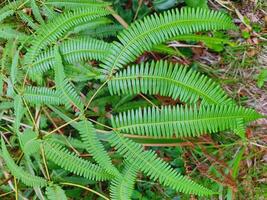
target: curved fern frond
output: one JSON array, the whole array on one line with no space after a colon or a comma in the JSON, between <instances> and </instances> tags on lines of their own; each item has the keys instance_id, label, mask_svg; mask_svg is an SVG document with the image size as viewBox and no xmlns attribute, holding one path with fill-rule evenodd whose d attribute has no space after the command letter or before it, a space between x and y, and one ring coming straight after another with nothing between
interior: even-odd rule
<instances>
[{"instance_id":1,"label":"curved fern frond","mask_svg":"<svg viewBox=\"0 0 267 200\"><path fill-rule=\"evenodd\" d=\"M111 199L114 200L131 200L131 196L134 188L135 180L136 179L138 170L137 170L136 166L131 163L126 161L126 163L123 171L121 176L118 176L114 178L111 182L110 193L111 191Z\"/></svg>"},{"instance_id":2,"label":"curved fern frond","mask_svg":"<svg viewBox=\"0 0 267 200\"><path fill-rule=\"evenodd\" d=\"M5 39L17 39L19 41L23 41L27 39L28 37L27 35L14 29L13 28L12 26L8 25L2 25L1 23L0 32L0 38Z\"/></svg>"},{"instance_id":3,"label":"curved fern frond","mask_svg":"<svg viewBox=\"0 0 267 200\"><path fill-rule=\"evenodd\" d=\"M71 152L62 146L51 141L44 141L43 145L45 153L47 159L53 162L67 171L71 172L74 174L81 176L90 180L102 181L103 180L108 180L112 178L112 176L108 174L105 170L94 164L88 161L78 157L74 152Z\"/></svg>"},{"instance_id":4,"label":"curved fern frond","mask_svg":"<svg viewBox=\"0 0 267 200\"><path fill-rule=\"evenodd\" d=\"M73 11L69 11L63 14L56 17L47 24L42 25L36 32L36 36L32 42L31 41L32 46L29 49L26 55L25 60L25 64L29 65L30 66L31 64L35 59L39 53L41 49L45 48L47 45L55 41L62 36L68 31L72 28L76 26L87 22L102 16L109 14L109 13L106 9L102 8L89 8L85 9L77 9Z\"/></svg>"},{"instance_id":5,"label":"curved fern frond","mask_svg":"<svg viewBox=\"0 0 267 200\"><path fill-rule=\"evenodd\" d=\"M35 1L36 0L31 0L30 5L34 16L37 21L41 24L45 23L44 22L44 21L41 15L41 12Z\"/></svg>"},{"instance_id":6,"label":"curved fern frond","mask_svg":"<svg viewBox=\"0 0 267 200\"><path fill-rule=\"evenodd\" d=\"M17 12L22 21L34 30L37 30L38 29L38 25L34 23L34 22L33 18L29 16L22 11L19 11Z\"/></svg>"},{"instance_id":7,"label":"curved fern frond","mask_svg":"<svg viewBox=\"0 0 267 200\"><path fill-rule=\"evenodd\" d=\"M40 87L29 86L25 87L25 90L23 94L24 99L28 102L32 104L39 105L43 104L50 105L59 105L63 103L58 94L55 90L51 90L51 89L44 87Z\"/></svg>"},{"instance_id":8,"label":"curved fern frond","mask_svg":"<svg viewBox=\"0 0 267 200\"><path fill-rule=\"evenodd\" d=\"M154 45L159 44L177 35L209 30L230 29L234 28L231 18L222 13L206 9L196 8L184 8L180 10L176 9L164 12L161 14L155 14L147 17L140 21L134 22L129 28L122 31L118 36L119 42L114 42L111 50L111 54L104 61L102 67L110 73L117 69L123 68L124 65L135 60L137 56L141 54L145 51L151 49Z\"/></svg>"},{"instance_id":9,"label":"curved fern frond","mask_svg":"<svg viewBox=\"0 0 267 200\"><path fill-rule=\"evenodd\" d=\"M5 6L0 9L0 22L4 20L6 18L14 14L16 9L25 1L23 0L16 0L18 1L11 2L9 3Z\"/></svg>"},{"instance_id":10,"label":"curved fern frond","mask_svg":"<svg viewBox=\"0 0 267 200\"><path fill-rule=\"evenodd\" d=\"M141 93L153 95L159 94L163 96L169 96L175 99L179 98L181 101L191 103L196 103L201 97L203 105L216 104L233 104L232 100L228 98L226 94L217 83L213 82L212 80L196 71L178 65L174 65L165 61L158 61L160 62L144 63L139 65L135 65L123 70L116 73L111 79L108 83L110 93L113 95L115 94L120 95L131 94L135 95Z\"/></svg>"},{"instance_id":11,"label":"curved fern frond","mask_svg":"<svg viewBox=\"0 0 267 200\"><path fill-rule=\"evenodd\" d=\"M158 137L173 137L174 134L177 137L184 137L199 136L206 133L213 133L226 130L233 130L240 127L238 121L244 120L244 123L263 117L254 110L236 106L230 106L212 105L210 106L203 106L199 108L195 107L191 108L179 106L163 106L159 109L150 107L136 110L131 110L127 112L120 113L118 116L112 117L111 121L114 128L119 131L131 134L135 134Z\"/></svg>"},{"instance_id":12,"label":"curved fern frond","mask_svg":"<svg viewBox=\"0 0 267 200\"><path fill-rule=\"evenodd\" d=\"M16 164L9 154L8 152L4 141L2 137L1 141L2 145L2 152L3 158L8 168L14 177L15 177L24 183L25 185L33 187L44 187L47 185L47 181L44 179L40 177L32 175L29 173L28 173L22 168L16 165Z\"/></svg>"},{"instance_id":13,"label":"curved fern frond","mask_svg":"<svg viewBox=\"0 0 267 200\"><path fill-rule=\"evenodd\" d=\"M98 139L94 128L91 122L87 121L88 120L83 120L77 124L77 128L80 134L81 138L83 142L86 146L86 150L90 153L100 166L101 166L109 173L115 176L116 176L120 175L119 171L116 168L113 164L112 165L111 159L105 150L103 145Z\"/></svg>"},{"instance_id":14,"label":"curved fern frond","mask_svg":"<svg viewBox=\"0 0 267 200\"><path fill-rule=\"evenodd\" d=\"M83 102L82 102L80 97L77 93L75 89L71 83L66 79L64 71L64 67L62 63L62 59L57 46L55 46L55 79L56 87L57 91L56 92L60 99L64 102L66 107L69 108L74 105L75 106L81 111L82 111L84 107Z\"/></svg>"},{"instance_id":15,"label":"curved fern frond","mask_svg":"<svg viewBox=\"0 0 267 200\"><path fill-rule=\"evenodd\" d=\"M141 145L134 142L127 138L123 138L119 133L114 133L110 136L109 140L112 145L118 152L133 164L134 164L137 169L139 169L147 175L154 181L158 180L160 183L177 191L180 192L202 196L212 195L213 193L212 191L194 182L186 177L179 174L174 170L173 170L169 164L165 162L158 158L156 154L152 151L144 151Z\"/></svg>"},{"instance_id":16,"label":"curved fern frond","mask_svg":"<svg viewBox=\"0 0 267 200\"><path fill-rule=\"evenodd\" d=\"M60 186L56 185L54 185L47 187L46 190L47 199L50 200L67 200L67 198L65 192Z\"/></svg>"},{"instance_id":17,"label":"curved fern frond","mask_svg":"<svg viewBox=\"0 0 267 200\"><path fill-rule=\"evenodd\" d=\"M45 2L45 4L50 5L61 8L65 7L66 8L71 9L93 7L104 7L109 5L111 4L107 2L103 2L95 0L49 0Z\"/></svg>"},{"instance_id":18,"label":"curved fern frond","mask_svg":"<svg viewBox=\"0 0 267 200\"><path fill-rule=\"evenodd\" d=\"M106 42L90 38L81 37L65 41L61 44L59 45L59 49L63 59L66 63L74 63L87 60L90 59L96 60L100 60L104 58L108 55L110 46L110 44L106 43ZM54 50L52 47L51 49L40 54L35 60L32 64L30 69L30 73L42 73L50 69L55 63L55 57Z\"/></svg>"}]
</instances>

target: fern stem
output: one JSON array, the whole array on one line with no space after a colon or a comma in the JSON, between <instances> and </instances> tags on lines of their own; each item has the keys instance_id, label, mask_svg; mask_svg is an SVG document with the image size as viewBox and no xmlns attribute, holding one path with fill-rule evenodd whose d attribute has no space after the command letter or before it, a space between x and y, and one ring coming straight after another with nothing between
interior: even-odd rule
<instances>
[{"instance_id":1,"label":"fern stem","mask_svg":"<svg viewBox=\"0 0 267 200\"><path fill-rule=\"evenodd\" d=\"M97 90L94 94L90 99L87 104L84 110L84 112L87 110L93 100L96 96L101 90L110 80L111 79L107 79ZM80 113L83 114L85 113Z\"/></svg>"},{"instance_id":2,"label":"fern stem","mask_svg":"<svg viewBox=\"0 0 267 200\"><path fill-rule=\"evenodd\" d=\"M62 182L59 184L70 186L72 186L84 189L85 190L89 191L99 196L100 197L101 197L106 200L110 200L110 199L96 191L87 187L77 184L66 182Z\"/></svg>"},{"instance_id":3,"label":"fern stem","mask_svg":"<svg viewBox=\"0 0 267 200\"><path fill-rule=\"evenodd\" d=\"M80 117L77 117L69 121L55 129L50 132L46 135L43 137L47 137L52 134L56 132L66 126L72 123L73 122L74 122L80 119Z\"/></svg>"},{"instance_id":4,"label":"fern stem","mask_svg":"<svg viewBox=\"0 0 267 200\"><path fill-rule=\"evenodd\" d=\"M92 119L87 119L90 121L94 123L109 129L111 130L115 130L113 128L104 124Z\"/></svg>"},{"instance_id":5,"label":"fern stem","mask_svg":"<svg viewBox=\"0 0 267 200\"><path fill-rule=\"evenodd\" d=\"M49 181L52 180L50 178L49 171L47 165L46 158L45 160L45 155L43 145L42 143L41 148L41 153L44 165L45 169L46 175Z\"/></svg>"},{"instance_id":6,"label":"fern stem","mask_svg":"<svg viewBox=\"0 0 267 200\"><path fill-rule=\"evenodd\" d=\"M18 190L16 177L14 177L15 193L15 199L18 200Z\"/></svg>"},{"instance_id":7,"label":"fern stem","mask_svg":"<svg viewBox=\"0 0 267 200\"><path fill-rule=\"evenodd\" d=\"M12 191L2 194L0 194L0 197L3 197L8 195L12 193L14 193L14 191Z\"/></svg>"},{"instance_id":8,"label":"fern stem","mask_svg":"<svg viewBox=\"0 0 267 200\"><path fill-rule=\"evenodd\" d=\"M154 107L155 107L160 110L160 108L146 97L146 96L141 93L139 95L145 100L149 103Z\"/></svg>"}]
</instances>

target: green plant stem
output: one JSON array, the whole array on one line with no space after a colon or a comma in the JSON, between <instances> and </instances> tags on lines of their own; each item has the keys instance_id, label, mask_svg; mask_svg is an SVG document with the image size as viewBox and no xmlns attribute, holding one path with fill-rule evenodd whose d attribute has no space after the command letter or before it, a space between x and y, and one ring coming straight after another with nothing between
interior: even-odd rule
<instances>
[{"instance_id":1,"label":"green plant stem","mask_svg":"<svg viewBox=\"0 0 267 200\"><path fill-rule=\"evenodd\" d=\"M101 197L106 200L110 200L110 199L96 191L87 187L77 184L66 182L62 182L59 184L70 186L78 187L91 192L99 196L100 197Z\"/></svg>"}]
</instances>

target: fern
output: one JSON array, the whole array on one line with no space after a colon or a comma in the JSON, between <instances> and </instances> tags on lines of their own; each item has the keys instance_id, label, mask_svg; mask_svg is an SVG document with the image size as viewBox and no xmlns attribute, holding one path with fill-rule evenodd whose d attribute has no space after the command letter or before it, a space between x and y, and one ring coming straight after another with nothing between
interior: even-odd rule
<instances>
[{"instance_id":1,"label":"fern","mask_svg":"<svg viewBox=\"0 0 267 200\"><path fill-rule=\"evenodd\" d=\"M98 1L96 0L49 0L45 2L47 5L51 5L62 8L63 7L70 9L83 8L99 7L103 7L109 5L110 3Z\"/></svg>"},{"instance_id":2,"label":"fern","mask_svg":"<svg viewBox=\"0 0 267 200\"><path fill-rule=\"evenodd\" d=\"M3 138L1 140L2 152L3 158L9 170L11 171L12 175L21 181L26 185L33 187L45 187L47 184L46 180L40 177L32 175L28 173L22 168L16 165L12 158L11 157L8 152L5 144Z\"/></svg>"},{"instance_id":3,"label":"fern","mask_svg":"<svg viewBox=\"0 0 267 200\"><path fill-rule=\"evenodd\" d=\"M94 164L88 161L78 157L75 153L70 152L66 149L62 147L62 146L51 141L44 141L43 143L45 154L48 160L52 161L53 162L62 168L77 175L81 176L90 180L94 180L99 181L104 180L108 180L112 178L112 176L105 172L105 170Z\"/></svg>"},{"instance_id":4,"label":"fern","mask_svg":"<svg viewBox=\"0 0 267 200\"><path fill-rule=\"evenodd\" d=\"M120 95L131 94L138 94L140 93L156 95L159 94L163 96L169 96L176 100L179 97L181 101L192 103L196 103L202 97L202 104L206 105L213 104L233 104L232 100L228 98L224 91L220 87L220 86L207 77L193 70L189 70L185 67L182 67L178 65L174 65L163 61L159 61L161 62L143 63L140 65L136 65L128 68L115 74L111 79L108 84L109 86L109 90L112 95L116 94Z\"/></svg>"},{"instance_id":5,"label":"fern","mask_svg":"<svg viewBox=\"0 0 267 200\"><path fill-rule=\"evenodd\" d=\"M30 4L34 17L40 24L44 24L45 23L41 15L41 12L35 1L36 0L31 0Z\"/></svg>"},{"instance_id":6,"label":"fern","mask_svg":"<svg viewBox=\"0 0 267 200\"><path fill-rule=\"evenodd\" d=\"M19 11L17 12L22 21L25 23L34 30L37 30L38 29L38 25L34 23L34 19L33 21L32 17L29 16L22 11Z\"/></svg>"},{"instance_id":7,"label":"fern","mask_svg":"<svg viewBox=\"0 0 267 200\"><path fill-rule=\"evenodd\" d=\"M94 128L91 122L87 121L88 120L84 120L80 122L79 122L77 126L77 128L81 136L82 140L86 146L87 151L91 154L93 155L93 157L97 162L101 166L105 167L105 170L109 173L115 176L116 176L120 175L119 171L116 169L112 163L110 158L106 151L104 150L104 146L101 144L96 136L96 133Z\"/></svg>"},{"instance_id":8,"label":"fern","mask_svg":"<svg viewBox=\"0 0 267 200\"><path fill-rule=\"evenodd\" d=\"M126 64L135 60L137 56L141 54L145 51L150 50L154 45L159 44L177 35L184 34L188 34L194 32L210 30L229 29L235 28L229 17L222 13L204 9L196 8L184 8L180 11L176 10L167 11L159 15L155 14L145 18L141 21L137 21L131 25L128 29L122 31L118 36L119 42L114 42L111 50L111 54L103 62L105 63L101 66L109 72L122 68Z\"/></svg>"},{"instance_id":9,"label":"fern","mask_svg":"<svg viewBox=\"0 0 267 200\"><path fill-rule=\"evenodd\" d=\"M99 17L104 16L108 14L108 11L102 8L90 8L86 9L78 9L73 11L69 11L64 14L57 17L53 19L53 20L46 24L41 26L36 32L36 36L32 42L31 43L32 45L28 51L26 55L25 62L25 64L30 66L35 59L43 48L44 48L49 44L56 41L59 38L72 28L80 24L90 21Z\"/></svg>"},{"instance_id":10,"label":"fern","mask_svg":"<svg viewBox=\"0 0 267 200\"><path fill-rule=\"evenodd\" d=\"M124 169L121 176L118 176L114 178L111 182L111 186L110 190L111 192L111 196L112 200L130 200L134 187L135 180L137 175L137 171L136 166L129 162L126 162Z\"/></svg>"},{"instance_id":11,"label":"fern","mask_svg":"<svg viewBox=\"0 0 267 200\"><path fill-rule=\"evenodd\" d=\"M16 1L10 2L5 6L0 9L0 22L4 20L6 18L14 14L16 10L24 1L25 0L18 0Z\"/></svg>"},{"instance_id":12,"label":"fern","mask_svg":"<svg viewBox=\"0 0 267 200\"><path fill-rule=\"evenodd\" d=\"M66 195L64 191L60 186L56 185L53 185L48 187L47 186L46 191L47 199L50 200L67 200L67 199Z\"/></svg>"},{"instance_id":13,"label":"fern","mask_svg":"<svg viewBox=\"0 0 267 200\"><path fill-rule=\"evenodd\" d=\"M177 137L182 137L199 136L206 133L213 133L226 130L234 130L240 127L240 120L246 123L263 117L254 110L236 106L211 105L213 106L204 106L199 108L193 107L191 108L179 106L174 107L168 106L163 106L159 109L155 108L148 108L133 110L121 113L117 116L111 118L112 125L116 130L131 134L135 134L158 137L171 137L174 135Z\"/></svg>"},{"instance_id":14,"label":"fern","mask_svg":"<svg viewBox=\"0 0 267 200\"><path fill-rule=\"evenodd\" d=\"M69 108L73 105L77 107L80 111L82 111L84 106L80 98L72 85L68 81L65 76L64 69L61 56L57 47L55 47L55 80L57 92L57 94L62 101L64 101L65 104L67 108Z\"/></svg>"},{"instance_id":15,"label":"fern","mask_svg":"<svg viewBox=\"0 0 267 200\"><path fill-rule=\"evenodd\" d=\"M130 139L124 138L118 133L115 133L110 136L109 140L113 147L138 169L139 169L147 175L151 177L152 180L158 180L160 183L177 191L190 194L195 194L200 196L209 195L213 194L213 192L201 186L189 179L179 174L174 170L166 163L159 159L156 154L152 151L143 151L142 146L139 144L132 142Z\"/></svg>"},{"instance_id":16,"label":"fern","mask_svg":"<svg viewBox=\"0 0 267 200\"><path fill-rule=\"evenodd\" d=\"M60 97L56 91L45 87L39 87L27 86L23 94L24 99L28 102L35 105L40 105L44 104L49 105L58 105L63 104L62 99L61 101Z\"/></svg>"},{"instance_id":17,"label":"fern","mask_svg":"<svg viewBox=\"0 0 267 200\"><path fill-rule=\"evenodd\" d=\"M5 39L16 39L20 41L25 41L28 37L27 35L14 29L13 28L12 26L8 25L1 25L0 30L0 38Z\"/></svg>"},{"instance_id":18,"label":"fern","mask_svg":"<svg viewBox=\"0 0 267 200\"><path fill-rule=\"evenodd\" d=\"M87 60L89 59L100 60L104 58L109 52L109 47L110 47L108 43L99 40L88 38L82 37L80 38L76 38L69 40L63 42L59 47L60 52L63 58L66 63L74 63ZM30 73L42 73L46 71L52 67L55 63L55 58L54 49L51 48L51 49L40 54L32 64L30 69Z\"/></svg>"}]
</instances>

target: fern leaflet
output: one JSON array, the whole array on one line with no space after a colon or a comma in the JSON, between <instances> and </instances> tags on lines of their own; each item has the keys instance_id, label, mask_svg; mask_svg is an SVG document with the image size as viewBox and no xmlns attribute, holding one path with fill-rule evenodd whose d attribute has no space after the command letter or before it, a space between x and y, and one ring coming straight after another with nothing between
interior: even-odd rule
<instances>
[{"instance_id":1,"label":"fern leaflet","mask_svg":"<svg viewBox=\"0 0 267 200\"><path fill-rule=\"evenodd\" d=\"M25 90L23 94L24 99L28 102L32 104L39 105L43 104L50 105L59 105L63 103L56 91L45 87L40 87L28 86L24 88L26 89Z\"/></svg>"},{"instance_id":2,"label":"fern leaflet","mask_svg":"<svg viewBox=\"0 0 267 200\"><path fill-rule=\"evenodd\" d=\"M96 133L94 128L91 122L87 121L88 120L84 120L80 122L79 122L77 126L77 128L81 136L83 142L86 146L87 151L91 154L92 154L94 159L96 160L99 165L104 167L107 172L115 176L117 176L121 174L119 172L112 163L110 158L106 151L105 150L103 144L102 145L96 136Z\"/></svg>"},{"instance_id":3,"label":"fern leaflet","mask_svg":"<svg viewBox=\"0 0 267 200\"><path fill-rule=\"evenodd\" d=\"M199 99L199 97L202 98L202 105L217 104L233 104L232 100L228 98L224 91L220 87L219 85L207 77L193 70L189 70L185 67L180 66L171 64L165 61L158 61L160 62L144 63L130 67L115 74L108 83L110 93L113 94L123 95L130 94L137 94L142 93L146 94L155 95L159 94L163 96L169 96L176 100L179 97L181 101L191 103L196 103Z\"/></svg>"},{"instance_id":4,"label":"fern leaflet","mask_svg":"<svg viewBox=\"0 0 267 200\"><path fill-rule=\"evenodd\" d=\"M245 123L263 117L254 110L236 106L229 106L213 105L211 106L203 106L199 108L195 107L169 106L162 106L160 109L148 107L143 109L131 110L127 112L120 113L118 116L112 117L112 126L117 130L125 133L159 137L173 137L174 134L177 137L184 137L199 136L206 133L213 133L226 130L234 130L240 127L240 119Z\"/></svg>"},{"instance_id":5,"label":"fern leaflet","mask_svg":"<svg viewBox=\"0 0 267 200\"><path fill-rule=\"evenodd\" d=\"M3 158L8 168L11 172L13 176L20 180L26 185L33 187L43 187L47 185L47 184L46 180L40 177L32 175L29 173L28 173L22 168L16 165L16 164L9 154L8 152L4 141L2 137L1 141L2 145L2 150Z\"/></svg>"},{"instance_id":6,"label":"fern leaflet","mask_svg":"<svg viewBox=\"0 0 267 200\"><path fill-rule=\"evenodd\" d=\"M137 174L137 170L136 166L131 163L126 161L125 167L123 171L121 176L118 176L114 178L111 182L111 186L110 190L111 192L111 196L112 200L131 200L131 196L134 188L135 181Z\"/></svg>"},{"instance_id":7,"label":"fern leaflet","mask_svg":"<svg viewBox=\"0 0 267 200\"><path fill-rule=\"evenodd\" d=\"M77 107L80 111L82 111L84 107L82 102L81 99L77 93L75 89L70 82L66 79L64 71L64 67L62 63L62 59L60 54L59 53L58 47L55 47L55 80L57 92L57 94L60 98L65 104L67 108L69 108L73 105Z\"/></svg>"},{"instance_id":8,"label":"fern leaflet","mask_svg":"<svg viewBox=\"0 0 267 200\"><path fill-rule=\"evenodd\" d=\"M70 152L65 148L58 144L52 141L44 141L43 144L46 157L53 162L64 169L71 172L75 174L86 178L90 180L94 180L98 181L107 180L113 178L109 174L105 172L105 170L94 164L88 161L78 157L74 152Z\"/></svg>"},{"instance_id":9,"label":"fern leaflet","mask_svg":"<svg viewBox=\"0 0 267 200\"><path fill-rule=\"evenodd\" d=\"M82 61L85 61L89 59L101 60L102 59L109 53L109 49L110 45L108 43L98 40L90 38L80 37L81 38L76 38L62 42L59 47L60 52L62 56L62 57L66 63L74 63ZM46 71L52 67L55 63L55 57L54 50L52 47L51 49L40 54L35 60L32 64L30 69L30 73L42 73Z\"/></svg>"},{"instance_id":10,"label":"fern leaflet","mask_svg":"<svg viewBox=\"0 0 267 200\"><path fill-rule=\"evenodd\" d=\"M129 139L122 137L119 133L115 133L110 136L109 141L121 155L122 155L139 169L146 174L151 177L152 180L158 180L160 183L177 191L189 194L195 194L201 196L213 195L213 192L206 188L194 182L186 177L179 174L174 170L165 162L158 158L156 154L152 151L143 151L142 146L139 144L135 143Z\"/></svg>"},{"instance_id":11,"label":"fern leaflet","mask_svg":"<svg viewBox=\"0 0 267 200\"><path fill-rule=\"evenodd\" d=\"M69 11L55 18L48 23L41 26L36 32L36 36L32 42L31 43L32 45L28 51L25 58L25 64L31 66L32 63L35 59L39 53L41 49L45 48L47 45L55 41L62 36L68 31L72 28L80 24L90 21L99 17L104 16L108 14L108 10L101 8L89 8L87 9L77 9L73 11Z\"/></svg>"},{"instance_id":12,"label":"fern leaflet","mask_svg":"<svg viewBox=\"0 0 267 200\"><path fill-rule=\"evenodd\" d=\"M217 12L210 10L198 8L184 8L180 10L176 9L164 12L159 15L155 14L147 17L140 21L134 22L129 28L122 31L118 36L119 42L114 42L111 50L111 54L104 60L104 64L101 66L105 69L110 73L112 73L116 70L122 68L126 64L135 60L137 56L141 54L145 51L150 50L154 45L159 44L177 35L184 34L188 34L194 32L210 30L229 29L235 28L230 18L223 13Z\"/></svg>"}]
</instances>

